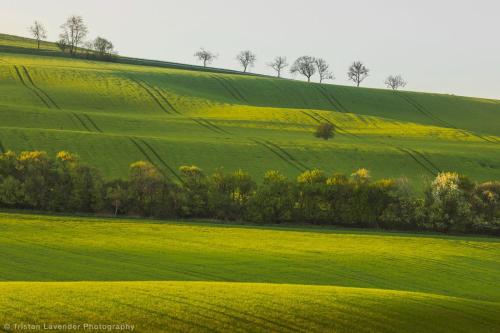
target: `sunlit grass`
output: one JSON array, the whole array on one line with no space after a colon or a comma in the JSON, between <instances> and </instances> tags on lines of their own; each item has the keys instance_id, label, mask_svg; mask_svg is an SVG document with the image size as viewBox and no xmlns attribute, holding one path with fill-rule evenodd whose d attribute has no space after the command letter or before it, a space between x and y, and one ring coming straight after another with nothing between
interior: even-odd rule
<instances>
[{"instance_id":1,"label":"sunlit grass","mask_svg":"<svg viewBox=\"0 0 500 333\"><path fill-rule=\"evenodd\" d=\"M253 331L426 332L430 330L442 332L494 332L499 329L500 293L497 278L500 273L500 243L497 239L477 237L459 237L366 231L238 226L188 222L55 217L12 214L0 214L0 318L0 323L126 323L135 325L137 331Z\"/></svg>"}]
</instances>

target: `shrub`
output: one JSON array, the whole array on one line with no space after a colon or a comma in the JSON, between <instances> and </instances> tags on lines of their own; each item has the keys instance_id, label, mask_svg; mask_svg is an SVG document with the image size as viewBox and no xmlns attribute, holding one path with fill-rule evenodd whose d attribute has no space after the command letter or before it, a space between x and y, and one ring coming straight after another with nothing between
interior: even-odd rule
<instances>
[{"instance_id":1,"label":"shrub","mask_svg":"<svg viewBox=\"0 0 500 333\"><path fill-rule=\"evenodd\" d=\"M292 221L295 199L295 191L294 184L287 179L287 178L277 171L268 171L265 175L263 182L257 189L256 193L251 199L249 203L249 217L251 221L262 223L282 223Z\"/></svg>"},{"instance_id":2,"label":"shrub","mask_svg":"<svg viewBox=\"0 0 500 333\"><path fill-rule=\"evenodd\" d=\"M469 180L455 173L449 172L438 173L438 175L427 190L425 208L427 216L424 226L429 229L446 232L451 231L457 231L464 232L473 219L472 206L469 199L470 195L471 185Z\"/></svg>"},{"instance_id":3,"label":"shrub","mask_svg":"<svg viewBox=\"0 0 500 333\"><path fill-rule=\"evenodd\" d=\"M327 140L334 137L335 133L335 126L331 123L322 123L317 126L317 127L314 134L316 138L321 138L325 140Z\"/></svg>"}]
</instances>

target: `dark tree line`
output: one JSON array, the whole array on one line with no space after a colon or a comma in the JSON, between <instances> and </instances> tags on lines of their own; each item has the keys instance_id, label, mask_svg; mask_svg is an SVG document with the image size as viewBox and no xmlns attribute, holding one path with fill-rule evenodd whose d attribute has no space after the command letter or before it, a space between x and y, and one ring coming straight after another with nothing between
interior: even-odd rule
<instances>
[{"instance_id":1,"label":"dark tree line","mask_svg":"<svg viewBox=\"0 0 500 333\"><path fill-rule=\"evenodd\" d=\"M317 169L306 171L293 180L276 171L267 171L262 182L256 183L249 174L241 170L229 174L220 169L208 175L196 166L183 166L178 171L183 182L174 182L164 177L160 171L149 162L139 161L130 166L129 177L125 180L105 181L97 170L81 163L76 155L65 152L59 152L55 158L50 158L45 152L31 151L18 154L9 151L0 155L0 207L57 212L126 215L161 218L202 218L249 221L255 223L301 223L404 230L430 230L442 232L479 233L500 235L500 182L476 183L456 173L440 173L432 183L427 184L423 198L416 196L405 179L387 179L372 181L367 170L361 169L350 175L336 174L328 175Z\"/></svg>"}]
</instances>

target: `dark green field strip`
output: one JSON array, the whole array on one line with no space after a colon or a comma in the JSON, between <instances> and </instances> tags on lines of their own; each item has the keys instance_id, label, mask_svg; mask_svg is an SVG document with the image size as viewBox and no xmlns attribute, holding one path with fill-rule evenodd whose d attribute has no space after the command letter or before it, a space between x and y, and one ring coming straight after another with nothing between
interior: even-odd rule
<instances>
[{"instance_id":1,"label":"dark green field strip","mask_svg":"<svg viewBox=\"0 0 500 333\"><path fill-rule=\"evenodd\" d=\"M166 113L170 113L170 112L160 101L148 87L142 82L134 78L130 77L128 78L135 83L137 85L144 91L148 94L153 101L160 109Z\"/></svg>"},{"instance_id":2,"label":"dark green field strip","mask_svg":"<svg viewBox=\"0 0 500 333\"><path fill-rule=\"evenodd\" d=\"M0 153L5 153L6 151L6 150L1 141L0 139Z\"/></svg>"},{"instance_id":3,"label":"dark green field strip","mask_svg":"<svg viewBox=\"0 0 500 333\"><path fill-rule=\"evenodd\" d=\"M239 90L235 87L233 83L232 83L227 79L219 76L213 75L212 76L236 101L238 101L249 104L248 103L248 101Z\"/></svg>"},{"instance_id":4,"label":"dark green field strip","mask_svg":"<svg viewBox=\"0 0 500 333\"><path fill-rule=\"evenodd\" d=\"M227 86L231 88L240 99L241 100L246 103L249 104L249 102L242 92L241 92L231 80L225 77L221 76L220 75L220 80L226 83Z\"/></svg>"},{"instance_id":5,"label":"dark green field strip","mask_svg":"<svg viewBox=\"0 0 500 333\"><path fill-rule=\"evenodd\" d=\"M441 126L456 129L456 127L449 123L443 120L435 115L410 96L406 94L397 92L395 92L397 96L401 97L403 99L415 109L432 121L437 123Z\"/></svg>"},{"instance_id":6,"label":"dark green field strip","mask_svg":"<svg viewBox=\"0 0 500 333\"><path fill-rule=\"evenodd\" d=\"M47 99L55 108L60 109L60 108L56 102L51 98L49 94L48 94L43 90L36 85L33 80L28 70L25 66L22 66L23 69L26 76L34 89L35 89L45 96Z\"/></svg>"},{"instance_id":7,"label":"dark green field strip","mask_svg":"<svg viewBox=\"0 0 500 333\"><path fill-rule=\"evenodd\" d=\"M349 112L345 106L334 96L334 94L327 90L322 84L316 86L318 90L329 102L335 109L341 112L345 113L349 113Z\"/></svg>"},{"instance_id":8,"label":"dark green field strip","mask_svg":"<svg viewBox=\"0 0 500 333\"><path fill-rule=\"evenodd\" d=\"M321 85L321 87L330 97L338 106L339 104L340 109L343 110L344 113L352 113L340 100L333 92L328 90L324 85ZM340 89L340 87L336 87L333 89Z\"/></svg>"},{"instance_id":9,"label":"dark green field strip","mask_svg":"<svg viewBox=\"0 0 500 333\"><path fill-rule=\"evenodd\" d=\"M226 92L228 92L231 97L237 101L242 101L240 97L231 89L226 85L224 81L223 81L218 77L214 75L212 77L224 88Z\"/></svg>"},{"instance_id":10,"label":"dark green field strip","mask_svg":"<svg viewBox=\"0 0 500 333\"><path fill-rule=\"evenodd\" d=\"M182 178L178 175L174 168L170 167L164 160L160 155L148 142L143 139L139 139L140 142L149 149L150 152L154 155L164 168L166 168L170 173L172 175L178 180L182 183L184 183L183 182Z\"/></svg>"}]
</instances>

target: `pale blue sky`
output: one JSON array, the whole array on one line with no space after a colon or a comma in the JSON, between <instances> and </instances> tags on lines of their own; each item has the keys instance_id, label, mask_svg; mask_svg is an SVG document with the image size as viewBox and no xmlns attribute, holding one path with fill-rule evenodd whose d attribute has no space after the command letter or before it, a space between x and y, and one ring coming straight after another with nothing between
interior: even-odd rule
<instances>
[{"instance_id":1,"label":"pale blue sky","mask_svg":"<svg viewBox=\"0 0 500 333\"><path fill-rule=\"evenodd\" d=\"M291 61L302 54L324 57L331 65L336 77L335 84L350 84L346 78L346 70L353 60L362 60L373 71L363 86L382 87L386 75L401 73L409 82L407 89L475 96L500 98L500 0L455 1L449 0L364 0L350 1L324 0L255 0L249 1L227 0L184 0L180 1L168 0L86 0L82 1L36 0L1 0L0 32L27 36L27 27L37 18L47 26L50 40L55 40L59 33L59 27L69 14L83 15L90 30L90 37L101 35L112 40L122 55L189 63L197 63L192 54L202 46L221 55L213 66L231 68L238 68L234 57L241 49L251 49L258 55L258 63L252 71L269 74L273 73L266 65L275 55L285 55Z\"/></svg>"}]
</instances>

